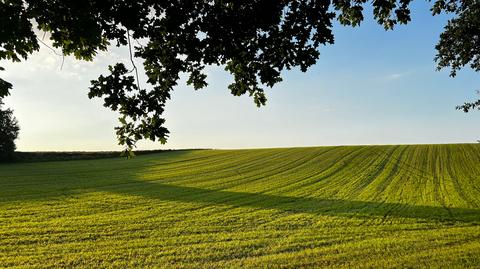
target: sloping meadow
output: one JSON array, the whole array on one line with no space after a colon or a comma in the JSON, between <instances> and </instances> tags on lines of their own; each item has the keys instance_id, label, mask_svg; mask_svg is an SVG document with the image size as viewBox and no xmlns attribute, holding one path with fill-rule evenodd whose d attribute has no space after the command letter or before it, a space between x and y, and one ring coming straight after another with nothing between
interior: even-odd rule
<instances>
[{"instance_id":1,"label":"sloping meadow","mask_svg":"<svg viewBox=\"0 0 480 269\"><path fill-rule=\"evenodd\" d=\"M142 267L202 267L206 268L243 267L393 267L474 267L480 265L480 145L463 144L455 145L369 146L236 150L206 150L176 151L140 156L132 160L108 159L0 165L0 267Z\"/></svg>"}]
</instances>

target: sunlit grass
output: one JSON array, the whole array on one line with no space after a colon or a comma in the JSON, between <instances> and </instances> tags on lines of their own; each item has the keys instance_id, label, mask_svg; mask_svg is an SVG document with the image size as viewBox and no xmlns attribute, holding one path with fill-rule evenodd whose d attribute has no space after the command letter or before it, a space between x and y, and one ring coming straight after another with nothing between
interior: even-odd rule
<instances>
[{"instance_id":1,"label":"sunlit grass","mask_svg":"<svg viewBox=\"0 0 480 269\"><path fill-rule=\"evenodd\" d=\"M310 267L477 267L480 263L480 145L430 145L426 146L385 146L294 148L288 149L180 151L141 156L131 160L115 159L0 165L0 267L159 267Z\"/></svg>"}]
</instances>

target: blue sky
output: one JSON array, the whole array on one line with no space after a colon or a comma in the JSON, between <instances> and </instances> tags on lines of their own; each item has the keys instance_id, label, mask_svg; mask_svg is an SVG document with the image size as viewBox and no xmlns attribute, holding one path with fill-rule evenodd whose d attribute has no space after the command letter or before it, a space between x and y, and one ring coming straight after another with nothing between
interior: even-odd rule
<instances>
[{"instance_id":1,"label":"blue sky","mask_svg":"<svg viewBox=\"0 0 480 269\"><path fill-rule=\"evenodd\" d=\"M232 78L220 67L208 67L208 87L197 92L180 82L167 106L165 116L172 135L166 145L144 141L139 143L139 149L176 148L242 148L374 144L392 144L469 143L480 139L480 112L465 113L455 110L456 105L479 97L474 91L480 88L480 76L467 69L459 73L456 78L450 78L447 70L436 72L433 60L436 52L434 47L446 21L446 16L431 17L427 2L416 1L413 6L412 23L387 32L368 16L358 29L335 25L335 44L322 48L319 62L306 73L294 70L284 72L284 81L271 89L267 89L268 102L266 107L257 108L249 96L233 97L226 88ZM118 115L103 107L100 100L88 100L87 95L89 81L105 71L108 65L120 60L128 64L126 48L113 48L107 53L101 53L94 62L84 63L67 57L61 71L62 59L45 47L39 52L21 64L1 63L7 70L0 75L14 84L12 95L5 100L9 107L13 108L22 128L17 149L25 151L50 150L118 150L114 130Z\"/></svg>"}]
</instances>

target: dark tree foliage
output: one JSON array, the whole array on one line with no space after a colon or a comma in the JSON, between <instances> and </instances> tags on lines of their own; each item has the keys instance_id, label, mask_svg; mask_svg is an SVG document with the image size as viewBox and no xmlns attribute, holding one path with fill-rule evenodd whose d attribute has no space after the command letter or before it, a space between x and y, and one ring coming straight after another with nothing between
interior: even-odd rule
<instances>
[{"instance_id":1,"label":"dark tree foliage","mask_svg":"<svg viewBox=\"0 0 480 269\"><path fill-rule=\"evenodd\" d=\"M209 65L223 66L233 77L233 81L228 87L234 96L249 94L258 107L266 103L264 88L273 86L282 80L281 71L299 67L303 72L316 63L320 55L319 48L323 45L335 43L331 24L337 19L342 25L359 26L364 17L364 7L372 4L374 18L388 30L399 24L407 24L410 20L410 0L200 0L173 0L167 1L145 0L134 1L120 0L0 0L0 59L19 61L39 49L39 41L34 31L50 33L53 47L61 49L64 55L72 55L81 60L92 60L98 51L106 51L109 45L128 46L135 57L142 60L148 81L148 87L141 87L136 74L136 67L128 63L119 63L109 67L108 73L91 82L89 97L103 98L105 106L121 114L120 125L116 129L120 144L132 149L138 139L160 140L163 144L168 137L168 131L164 126L165 120L162 116L165 104L178 81L181 73L187 74L187 83L197 90L207 86L204 68ZM468 65L478 72L480 68L480 47L479 40L480 18L478 0L432 0L432 14L449 13L453 15L441 36L437 48L438 53L436 59L439 68L450 67L453 75L461 68ZM12 84L0 79L0 97L7 95ZM144 45L132 40L146 40ZM466 106L465 111L473 107Z\"/></svg>"},{"instance_id":2,"label":"dark tree foliage","mask_svg":"<svg viewBox=\"0 0 480 269\"><path fill-rule=\"evenodd\" d=\"M16 148L15 144L15 140L18 136L19 128L18 123L16 119L13 115L12 110L8 109L2 109L3 104L0 99L0 162L8 161L12 160L14 152Z\"/></svg>"}]
</instances>

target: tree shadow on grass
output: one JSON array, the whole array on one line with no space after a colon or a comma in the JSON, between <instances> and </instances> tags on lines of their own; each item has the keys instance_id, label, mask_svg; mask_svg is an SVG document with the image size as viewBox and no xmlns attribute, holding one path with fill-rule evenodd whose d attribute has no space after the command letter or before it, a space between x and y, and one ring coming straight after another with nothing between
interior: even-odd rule
<instances>
[{"instance_id":1,"label":"tree shadow on grass","mask_svg":"<svg viewBox=\"0 0 480 269\"><path fill-rule=\"evenodd\" d=\"M187 163L192 159L184 152L172 152L165 156L161 163L156 162L149 163L139 158L140 164L134 162L113 164L107 170L102 164L87 170L83 167L64 167L63 171L52 170L36 171L35 177L41 177L41 181L32 181L27 175L23 175L23 179L14 177L2 181L0 194L0 202L13 202L20 203L30 201L42 201L67 197L95 191L101 191L127 195L131 195L164 201L195 203L207 205L221 205L259 209L272 209L285 212L310 214L330 216L351 216L361 218L385 218L390 217L421 219L425 220L447 222L460 222L476 224L480 224L480 209L475 209L429 206L394 203L387 203L368 201L358 201L309 197L296 197L259 193L225 191L167 184L157 181L136 180L141 172L152 167L168 164L168 162ZM15 170L11 173L22 175L21 171ZM110 175L114 172L116 176L111 179ZM84 165L89 165L88 161L82 161ZM30 169L27 173L31 173Z\"/></svg>"},{"instance_id":2,"label":"tree shadow on grass","mask_svg":"<svg viewBox=\"0 0 480 269\"><path fill-rule=\"evenodd\" d=\"M131 183L113 187L105 187L105 191L137 196L165 201L196 203L208 205L223 205L237 207L264 209L272 209L286 212L333 216L352 216L362 218L383 218L392 217L422 219L432 221L449 222L480 223L480 209L454 208L379 202L316 198L283 196L259 193L237 192L230 191L205 189L193 187L164 184L153 181L132 181Z\"/></svg>"},{"instance_id":3,"label":"tree shadow on grass","mask_svg":"<svg viewBox=\"0 0 480 269\"><path fill-rule=\"evenodd\" d=\"M384 219L388 217L409 218L428 221L451 222L460 222L474 224L480 224L480 209L429 206L369 201L358 201L309 197L301 197L285 196L261 193L240 192L206 189L194 187L166 184L156 181L132 180L133 174L128 174L124 177L101 184L97 183L81 185L81 188L73 188L69 183L63 186L59 182L57 191L42 192L24 195L16 195L0 197L0 202L12 202L43 201L87 193L94 191L99 191L132 196L136 196L163 201L182 202L209 205L216 205L260 209L271 209L293 213L303 213L328 216L366 218L377 218Z\"/></svg>"}]
</instances>

